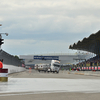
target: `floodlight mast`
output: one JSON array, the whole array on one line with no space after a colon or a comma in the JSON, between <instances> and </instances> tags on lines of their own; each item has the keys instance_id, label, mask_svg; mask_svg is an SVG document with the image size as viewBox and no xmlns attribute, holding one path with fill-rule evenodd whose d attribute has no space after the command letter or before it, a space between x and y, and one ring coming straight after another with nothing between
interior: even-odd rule
<instances>
[{"instance_id":1,"label":"floodlight mast","mask_svg":"<svg viewBox=\"0 0 100 100\"><path fill-rule=\"evenodd\" d=\"M8 33L0 33L0 36L3 34L7 36L8 36Z\"/></svg>"},{"instance_id":2,"label":"floodlight mast","mask_svg":"<svg viewBox=\"0 0 100 100\"><path fill-rule=\"evenodd\" d=\"M6 35L7 37L8 35L8 33L0 33L0 49L1 51L1 46L4 42L2 41L5 39L2 39L2 34Z\"/></svg>"},{"instance_id":3,"label":"floodlight mast","mask_svg":"<svg viewBox=\"0 0 100 100\"><path fill-rule=\"evenodd\" d=\"M2 39L2 35L4 35L8 36L8 33L0 33L0 49L1 51L1 46L4 42L2 41L5 39ZM0 24L1 27L3 25L1 24Z\"/></svg>"}]
</instances>

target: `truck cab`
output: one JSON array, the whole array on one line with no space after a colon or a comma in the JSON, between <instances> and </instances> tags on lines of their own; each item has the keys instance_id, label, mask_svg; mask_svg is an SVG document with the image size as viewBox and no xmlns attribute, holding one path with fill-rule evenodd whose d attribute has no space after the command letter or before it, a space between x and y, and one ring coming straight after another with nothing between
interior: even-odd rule
<instances>
[{"instance_id":1,"label":"truck cab","mask_svg":"<svg viewBox=\"0 0 100 100\"><path fill-rule=\"evenodd\" d=\"M61 67L60 62L61 61L56 60L52 60L51 63L51 72L55 72L59 73L60 67Z\"/></svg>"}]
</instances>

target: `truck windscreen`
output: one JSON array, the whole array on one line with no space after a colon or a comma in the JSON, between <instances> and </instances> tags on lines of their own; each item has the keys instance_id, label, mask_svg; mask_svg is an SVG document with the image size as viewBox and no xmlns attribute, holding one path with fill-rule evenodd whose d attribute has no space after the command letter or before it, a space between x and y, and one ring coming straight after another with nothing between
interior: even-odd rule
<instances>
[{"instance_id":1,"label":"truck windscreen","mask_svg":"<svg viewBox=\"0 0 100 100\"><path fill-rule=\"evenodd\" d=\"M60 67L60 65L58 64L52 64L56 67Z\"/></svg>"}]
</instances>

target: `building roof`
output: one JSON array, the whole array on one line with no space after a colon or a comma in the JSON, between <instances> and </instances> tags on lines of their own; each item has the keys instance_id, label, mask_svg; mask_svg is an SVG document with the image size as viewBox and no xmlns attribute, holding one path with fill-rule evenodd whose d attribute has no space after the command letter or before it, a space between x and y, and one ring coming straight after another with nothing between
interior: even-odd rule
<instances>
[{"instance_id":1,"label":"building roof","mask_svg":"<svg viewBox=\"0 0 100 100\"><path fill-rule=\"evenodd\" d=\"M88 38L84 38L81 42L80 39L77 43L73 43L75 44L69 46L69 49L82 50L90 52L97 54L100 54L100 29L97 33L91 34Z\"/></svg>"}]
</instances>

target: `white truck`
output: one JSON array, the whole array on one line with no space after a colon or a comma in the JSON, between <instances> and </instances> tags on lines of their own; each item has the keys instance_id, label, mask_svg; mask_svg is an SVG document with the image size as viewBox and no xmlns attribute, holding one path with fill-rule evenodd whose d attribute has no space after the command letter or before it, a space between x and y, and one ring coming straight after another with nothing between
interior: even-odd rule
<instances>
[{"instance_id":1,"label":"white truck","mask_svg":"<svg viewBox=\"0 0 100 100\"><path fill-rule=\"evenodd\" d=\"M51 72L56 73L54 72L59 73L60 67L61 67L60 62L61 61L55 60L51 60L51 64L50 65L48 64L40 64L36 65L39 67L37 68L39 72L42 71L47 72Z\"/></svg>"},{"instance_id":2,"label":"white truck","mask_svg":"<svg viewBox=\"0 0 100 100\"><path fill-rule=\"evenodd\" d=\"M60 68L61 66L60 61L56 60L52 60L51 62L50 71L54 73L55 72L59 73Z\"/></svg>"}]
</instances>

